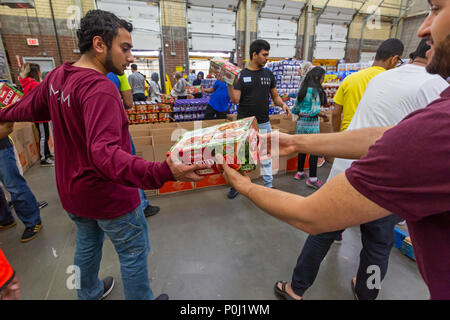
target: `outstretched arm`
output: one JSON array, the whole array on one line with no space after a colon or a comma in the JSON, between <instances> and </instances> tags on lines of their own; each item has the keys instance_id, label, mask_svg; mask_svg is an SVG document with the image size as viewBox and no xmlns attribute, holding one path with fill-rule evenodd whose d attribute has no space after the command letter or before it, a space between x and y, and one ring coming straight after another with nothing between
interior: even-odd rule
<instances>
[{"instance_id":1,"label":"outstretched arm","mask_svg":"<svg viewBox=\"0 0 450 320\"><path fill-rule=\"evenodd\" d=\"M240 193L248 198L264 211L273 216L299 229L312 234L317 234L339 230L371 221L387 216L391 213L365 197L353 188L343 173L331 180L320 189L310 196L304 197L255 184L247 177L230 168L224 163L224 174L229 183Z\"/></svg>"},{"instance_id":2,"label":"outstretched arm","mask_svg":"<svg viewBox=\"0 0 450 320\"><path fill-rule=\"evenodd\" d=\"M295 135L286 134L276 131L260 137L267 142L267 146L269 153L262 149L262 157L266 152L266 157L284 156L296 153L303 153L317 155L330 156L349 159L358 159L366 154L370 146L383 136L384 133L392 127L373 127L354 130L349 130L344 132L315 134ZM265 144L260 145L265 146Z\"/></svg>"}]
</instances>

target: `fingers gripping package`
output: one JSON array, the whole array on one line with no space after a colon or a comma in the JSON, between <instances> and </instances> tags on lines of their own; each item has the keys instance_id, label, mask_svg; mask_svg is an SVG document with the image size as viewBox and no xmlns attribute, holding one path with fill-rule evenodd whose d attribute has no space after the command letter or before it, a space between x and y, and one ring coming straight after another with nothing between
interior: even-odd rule
<instances>
[{"instance_id":1,"label":"fingers gripping package","mask_svg":"<svg viewBox=\"0 0 450 320\"><path fill-rule=\"evenodd\" d=\"M6 83L0 83L0 108L4 108L18 101L23 95L21 92Z\"/></svg>"},{"instance_id":2,"label":"fingers gripping package","mask_svg":"<svg viewBox=\"0 0 450 320\"><path fill-rule=\"evenodd\" d=\"M233 85L236 79L240 73L242 69L229 62L222 59L215 59L211 61L210 66L210 73L216 75L216 78L222 80L228 84Z\"/></svg>"},{"instance_id":3,"label":"fingers gripping package","mask_svg":"<svg viewBox=\"0 0 450 320\"><path fill-rule=\"evenodd\" d=\"M217 160L222 158L230 167L242 172L249 172L255 170L259 159L258 144L258 125L255 117L251 117L236 121L224 123L219 125L190 131L181 136L177 143L170 149L169 154L175 152L178 159L186 164L208 163L212 168L199 171L198 174L204 176L220 173L221 161ZM219 153L222 157L218 157Z\"/></svg>"}]
</instances>

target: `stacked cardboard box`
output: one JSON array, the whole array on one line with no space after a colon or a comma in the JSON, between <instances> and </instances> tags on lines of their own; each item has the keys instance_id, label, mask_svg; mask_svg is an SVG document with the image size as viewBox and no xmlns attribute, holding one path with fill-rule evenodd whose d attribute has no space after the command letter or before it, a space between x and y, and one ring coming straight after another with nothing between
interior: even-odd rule
<instances>
[{"instance_id":1,"label":"stacked cardboard box","mask_svg":"<svg viewBox=\"0 0 450 320\"><path fill-rule=\"evenodd\" d=\"M19 163L22 168L23 172L25 172L35 163L40 160L39 149L39 134L34 124L32 123L15 123L14 130L10 136L11 140L12 140L18 156ZM50 129L50 137L49 144L50 152L53 153L54 146L53 145L53 135Z\"/></svg>"},{"instance_id":2,"label":"stacked cardboard box","mask_svg":"<svg viewBox=\"0 0 450 320\"><path fill-rule=\"evenodd\" d=\"M225 120L207 120L205 121L197 121L174 123L161 123L134 125L129 127L132 138L136 148L137 155L149 161L161 162L166 160L168 152L182 134L195 128L206 127L216 125L227 121ZM197 183L185 182L167 182L164 186L157 190L146 190L146 195L161 195L190 190L216 185L222 185L226 183L225 180L218 176L210 176Z\"/></svg>"}]
</instances>

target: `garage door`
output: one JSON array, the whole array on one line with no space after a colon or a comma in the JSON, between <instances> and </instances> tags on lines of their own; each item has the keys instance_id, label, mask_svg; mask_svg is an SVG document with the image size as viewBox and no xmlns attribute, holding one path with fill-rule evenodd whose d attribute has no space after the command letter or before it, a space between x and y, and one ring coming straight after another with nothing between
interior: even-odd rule
<instances>
[{"instance_id":1,"label":"garage door","mask_svg":"<svg viewBox=\"0 0 450 320\"><path fill-rule=\"evenodd\" d=\"M232 52L236 49L235 39L236 13L231 10L211 7L200 7L192 6L187 9L189 42L189 47L191 51L211 51Z\"/></svg>"},{"instance_id":2,"label":"garage door","mask_svg":"<svg viewBox=\"0 0 450 320\"><path fill-rule=\"evenodd\" d=\"M130 21L133 25L133 30L132 34L134 50L161 50L160 25L160 20L159 7L157 3L137 1L111 0L97 0L97 4L98 8L104 10L112 12L121 18Z\"/></svg>"}]
</instances>

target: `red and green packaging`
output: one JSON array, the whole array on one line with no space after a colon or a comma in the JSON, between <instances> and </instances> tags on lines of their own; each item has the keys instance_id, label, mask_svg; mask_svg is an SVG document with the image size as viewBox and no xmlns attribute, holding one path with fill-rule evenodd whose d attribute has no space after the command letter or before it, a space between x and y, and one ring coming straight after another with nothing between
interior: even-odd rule
<instances>
[{"instance_id":1,"label":"red and green packaging","mask_svg":"<svg viewBox=\"0 0 450 320\"><path fill-rule=\"evenodd\" d=\"M206 163L211 165L210 169L201 170L198 174L205 176L220 173L220 167L221 163L218 163L216 155L221 154L224 160L231 167L242 172L248 172L256 169L259 158L258 145L258 127L256 117L251 117L214 126L195 130L187 132L180 137L178 141L170 150L168 154L176 152L179 160L186 164Z\"/></svg>"},{"instance_id":2,"label":"red and green packaging","mask_svg":"<svg viewBox=\"0 0 450 320\"><path fill-rule=\"evenodd\" d=\"M23 95L23 93L9 85L9 84L2 82L4 83L0 83L0 108L4 108L18 101Z\"/></svg>"},{"instance_id":3,"label":"red and green packaging","mask_svg":"<svg viewBox=\"0 0 450 320\"><path fill-rule=\"evenodd\" d=\"M234 84L236 79L239 75L242 69L229 62L225 60L221 59L215 59L210 62L210 74L214 74L215 75L217 79L221 79L222 80L228 84L232 85Z\"/></svg>"}]
</instances>

